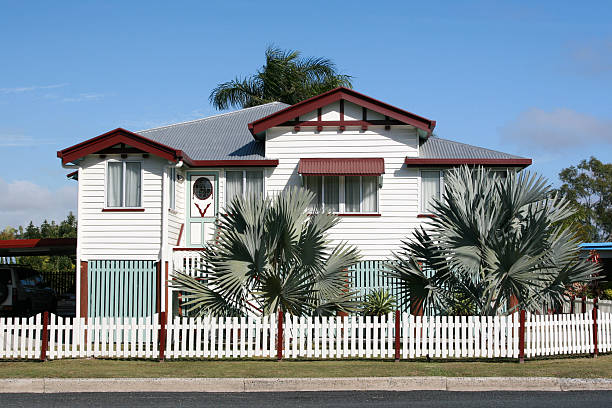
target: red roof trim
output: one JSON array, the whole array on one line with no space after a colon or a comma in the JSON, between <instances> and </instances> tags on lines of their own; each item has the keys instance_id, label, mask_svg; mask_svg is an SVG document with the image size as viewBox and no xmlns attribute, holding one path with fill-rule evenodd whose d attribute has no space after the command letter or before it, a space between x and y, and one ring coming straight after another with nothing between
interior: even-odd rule
<instances>
[{"instance_id":1,"label":"red roof trim","mask_svg":"<svg viewBox=\"0 0 612 408\"><path fill-rule=\"evenodd\" d=\"M453 158L449 159L437 158L414 158L406 157L405 164L409 166L431 166L468 165L502 166L521 167L526 167L532 164L532 160L530 159L517 158L505 159L485 159L463 158Z\"/></svg>"},{"instance_id":2,"label":"red roof trim","mask_svg":"<svg viewBox=\"0 0 612 408\"><path fill-rule=\"evenodd\" d=\"M77 242L77 238L44 238L42 239L24 239L4 240L0 240L0 248L16 249L17 248L27 248L50 247L55 247L76 246Z\"/></svg>"},{"instance_id":3,"label":"red roof trim","mask_svg":"<svg viewBox=\"0 0 612 408\"><path fill-rule=\"evenodd\" d=\"M89 154L93 154L104 149L120 143L124 143L144 151L168 160L176 162L182 159L184 155L181 151L151 140L140 135L121 128L117 128L96 137L57 152L57 157L61 158L63 165L81 158Z\"/></svg>"},{"instance_id":4,"label":"red roof trim","mask_svg":"<svg viewBox=\"0 0 612 408\"><path fill-rule=\"evenodd\" d=\"M385 173L383 158L301 158L299 162L298 169L298 174L309 175L323 176L332 175L372 175L377 176Z\"/></svg>"},{"instance_id":5,"label":"red roof trim","mask_svg":"<svg viewBox=\"0 0 612 408\"><path fill-rule=\"evenodd\" d=\"M273 167L278 166L280 160L274 159L257 159L253 160L190 160L186 162L192 167Z\"/></svg>"},{"instance_id":6,"label":"red roof trim","mask_svg":"<svg viewBox=\"0 0 612 408\"><path fill-rule=\"evenodd\" d=\"M254 136L270 128L291 120L302 115L339 100L345 100L387 116L431 133L437 122L422 117L385 103L347 88L340 87L329 91L293 105L277 112L248 124L249 129Z\"/></svg>"}]
</instances>

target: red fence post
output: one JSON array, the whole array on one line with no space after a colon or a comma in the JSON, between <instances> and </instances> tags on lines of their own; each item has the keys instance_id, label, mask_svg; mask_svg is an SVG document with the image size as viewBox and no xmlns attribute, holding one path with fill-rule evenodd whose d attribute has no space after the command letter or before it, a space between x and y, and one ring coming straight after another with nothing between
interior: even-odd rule
<instances>
[{"instance_id":1,"label":"red fence post","mask_svg":"<svg viewBox=\"0 0 612 408\"><path fill-rule=\"evenodd\" d=\"M524 363L525 351L525 331L526 315L526 311L524 310L520 310L519 327L519 363Z\"/></svg>"},{"instance_id":2,"label":"red fence post","mask_svg":"<svg viewBox=\"0 0 612 408\"><path fill-rule=\"evenodd\" d=\"M277 340L277 359L278 361L282 360L283 356L283 311L279 309L278 314L278 319Z\"/></svg>"},{"instance_id":3,"label":"red fence post","mask_svg":"<svg viewBox=\"0 0 612 408\"><path fill-rule=\"evenodd\" d=\"M396 309L395 314L395 361L400 361L400 311Z\"/></svg>"},{"instance_id":4,"label":"red fence post","mask_svg":"<svg viewBox=\"0 0 612 408\"><path fill-rule=\"evenodd\" d=\"M43 321L42 336L41 353L40 360L45 362L47 353L48 345L48 339L49 333L48 335L49 314L46 310L43 314Z\"/></svg>"},{"instance_id":5,"label":"red fence post","mask_svg":"<svg viewBox=\"0 0 612 408\"><path fill-rule=\"evenodd\" d=\"M159 337L159 361L163 361L165 359L166 337L167 329L166 331L167 317L167 311L162 311L159 318L160 322Z\"/></svg>"},{"instance_id":6,"label":"red fence post","mask_svg":"<svg viewBox=\"0 0 612 408\"><path fill-rule=\"evenodd\" d=\"M582 308L581 313L586 313L586 296L583 296L582 299L582 303L581 301Z\"/></svg>"},{"instance_id":7,"label":"red fence post","mask_svg":"<svg viewBox=\"0 0 612 408\"><path fill-rule=\"evenodd\" d=\"M593 300L593 306L594 306L592 311L593 321L593 334L594 350L593 357L597 357L598 355L598 325L597 321L598 309L598 299L596 296Z\"/></svg>"},{"instance_id":8,"label":"red fence post","mask_svg":"<svg viewBox=\"0 0 612 408\"><path fill-rule=\"evenodd\" d=\"M570 298L570 314L574 314L574 309L575 297L573 294Z\"/></svg>"}]
</instances>

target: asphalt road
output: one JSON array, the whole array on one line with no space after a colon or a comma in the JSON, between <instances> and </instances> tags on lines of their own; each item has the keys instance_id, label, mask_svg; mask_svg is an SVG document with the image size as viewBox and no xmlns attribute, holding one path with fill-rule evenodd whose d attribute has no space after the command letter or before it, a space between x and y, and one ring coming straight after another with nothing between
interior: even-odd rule
<instances>
[{"instance_id":1,"label":"asphalt road","mask_svg":"<svg viewBox=\"0 0 612 408\"><path fill-rule=\"evenodd\" d=\"M330 406L335 408L354 407L467 407L471 408L482 407L544 408L579 407L612 407L612 392L605 391L591 392L468 392L414 391L416 392L295 392L273 393L91 393L45 394L0 394L0 407L8 407L122 407L136 408L141 407L230 407L234 408L249 407L263 407L267 408L286 407L297 408Z\"/></svg>"}]
</instances>

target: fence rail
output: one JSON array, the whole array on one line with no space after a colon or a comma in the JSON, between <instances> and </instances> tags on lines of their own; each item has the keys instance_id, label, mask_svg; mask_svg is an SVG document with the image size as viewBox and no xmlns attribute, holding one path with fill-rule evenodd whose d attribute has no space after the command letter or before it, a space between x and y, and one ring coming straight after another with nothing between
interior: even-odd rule
<instances>
[{"instance_id":1,"label":"fence rail","mask_svg":"<svg viewBox=\"0 0 612 408\"><path fill-rule=\"evenodd\" d=\"M235 317L177 317L167 322L164 313L147 317L97 318L64 318L47 313L28 318L0 318L0 359L125 358L156 359L310 358L325 359L360 358L376 359L451 358L531 358L543 356L612 352L612 313L597 310L592 312L552 315L540 315L523 312L505 316L415 316L399 312L379 317L367 316L297 317L293 316Z\"/></svg>"}]
</instances>

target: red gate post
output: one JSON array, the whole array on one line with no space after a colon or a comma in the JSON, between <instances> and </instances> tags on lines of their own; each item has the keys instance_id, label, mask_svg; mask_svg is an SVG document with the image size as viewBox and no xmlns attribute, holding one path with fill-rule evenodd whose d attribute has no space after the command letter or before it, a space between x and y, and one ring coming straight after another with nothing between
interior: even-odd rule
<instances>
[{"instance_id":1,"label":"red gate post","mask_svg":"<svg viewBox=\"0 0 612 408\"><path fill-rule=\"evenodd\" d=\"M586 313L586 296L583 296L582 299L582 308L581 313Z\"/></svg>"},{"instance_id":2,"label":"red gate post","mask_svg":"<svg viewBox=\"0 0 612 408\"><path fill-rule=\"evenodd\" d=\"M159 318L160 322L159 337L159 361L163 361L165 359L166 337L167 332L166 328L167 322L167 311L162 311Z\"/></svg>"},{"instance_id":3,"label":"red gate post","mask_svg":"<svg viewBox=\"0 0 612 408\"><path fill-rule=\"evenodd\" d=\"M395 360L396 362L400 361L400 311L396 309L395 314Z\"/></svg>"},{"instance_id":4,"label":"red gate post","mask_svg":"<svg viewBox=\"0 0 612 408\"><path fill-rule=\"evenodd\" d=\"M277 361L281 361L283 357L283 311L279 309L278 314L278 318L277 339Z\"/></svg>"},{"instance_id":5,"label":"red gate post","mask_svg":"<svg viewBox=\"0 0 612 408\"><path fill-rule=\"evenodd\" d=\"M524 310L520 310L519 327L519 363L524 363L525 351L525 331L526 315L526 311Z\"/></svg>"},{"instance_id":6,"label":"red gate post","mask_svg":"<svg viewBox=\"0 0 612 408\"><path fill-rule=\"evenodd\" d=\"M41 348L41 353L40 360L45 362L47 353L48 345L48 338L49 334L48 333L49 315L48 311L45 311L43 315L42 341Z\"/></svg>"},{"instance_id":7,"label":"red gate post","mask_svg":"<svg viewBox=\"0 0 612 408\"><path fill-rule=\"evenodd\" d=\"M573 294L570 298L571 303L570 304L570 314L574 314L574 309L575 297Z\"/></svg>"},{"instance_id":8,"label":"red gate post","mask_svg":"<svg viewBox=\"0 0 612 408\"><path fill-rule=\"evenodd\" d=\"M594 306L592 311L593 321L593 334L594 350L593 357L597 357L598 355L598 325L597 321L598 309L598 299L596 296L593 300L593 306Z\"/></svg>"}]
</instances>

